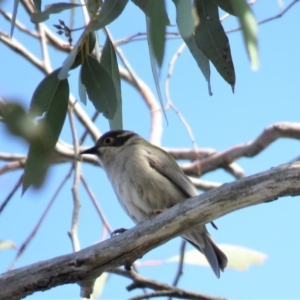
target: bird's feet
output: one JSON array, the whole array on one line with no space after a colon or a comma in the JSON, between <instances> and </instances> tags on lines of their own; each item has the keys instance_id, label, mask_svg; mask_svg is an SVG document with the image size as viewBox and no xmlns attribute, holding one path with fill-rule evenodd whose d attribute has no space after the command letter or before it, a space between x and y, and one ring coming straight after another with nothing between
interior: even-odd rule
<instances>
[{"instance_id":1,"label":"bird's feet","mask_svg":"<svg viewBox=\"0 0 300 300\"><path fill-rule=\"evenodd\" d=\"M117 235L125 232L126 231L128 230L124 228L120 228L115 230L111 233L111 237L113 237Z\"/></svg>"},{"instance_id":2,"label":"bird's feet","mask_svg":"<svg viewBox=\"0 0 300 300\"><path fill-rule=\"evenodd\" d=\"M218 228L214 222L213 221L209 222L211 223L212 227L216 229L217 231L218 229Z\"/></svg>"},{"instance_id":3,"label":"bird's feet","mask_svg":"<svg viewBox=\"0 0 300 300\"><path fill-rule=\"evenodd\" d=\"M167 209L155 209L151 211L149 215L151 217L159 214L165 211Z\"/></svg>"}]
</instances>

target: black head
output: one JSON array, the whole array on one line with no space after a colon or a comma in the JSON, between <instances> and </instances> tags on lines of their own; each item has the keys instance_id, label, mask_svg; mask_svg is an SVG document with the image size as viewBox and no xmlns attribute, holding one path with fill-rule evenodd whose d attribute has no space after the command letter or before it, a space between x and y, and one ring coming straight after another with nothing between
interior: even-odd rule
<instances>
[{"instance_id":1,"label":"black head","mask_svg":"<svg viewBox=\"0 0 300 300\"><path fill-rule=\"evenodd\" d=\"M138 136L134 132L121 130L116 130L114 131L109 131L102 135L98 140L94 146L88 149L81 152L79 153L82 154L96 154L94 155L100 154L99 149L106 147L119 147L125 144L128 140L134 136Z\"/></svg>"}]
</instances>

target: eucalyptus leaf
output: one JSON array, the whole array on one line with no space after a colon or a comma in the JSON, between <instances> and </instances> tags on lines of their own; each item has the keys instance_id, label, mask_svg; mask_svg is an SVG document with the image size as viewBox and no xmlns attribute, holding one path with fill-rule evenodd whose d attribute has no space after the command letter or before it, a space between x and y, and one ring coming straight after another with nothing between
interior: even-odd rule
<instances>
[{"instance_id":1,"label":"eucalyptus leaf","mask_svg":"<svg viewBox=\"0 0 300 300\"><path fill-rule=\"evenodd\" d=\"M81 81L81 77L79 75L78 78L78 92L80 101L85 105L86 105L87 101L86 93L86 89L84 85L83 85ZM81 69L80 72L81 74Z\"/></svg>"},{"instance_id":2,"label":"eucalyptus leaf","mask_svg":"<svg viewBox=\"0 0 300 300\"><path fill-rule=\"evenodd\" d=\"M10 37L14 36L13 35L14 27L15 27L16 17L17 15L18 7L20 0L14 0L13 12L12 16L11 25Z\"/></svg>"},{"instance_id":3,"label":"eucalyptus leaf","mask_svg":"<svg viewBox=\"0 0 300 300\"><path fill-rule=\"evenodd\" d=\"M105 0L102 5L99 13L96 19L93 20L89 26L90 30L96 30L100 29L104 27L113 21L121 14L128 2L128 0Z\"/></svg>"},{"instance_id":4,"label":"eucalyptus leaf","mask_svg":"<svg viewBox=\"0 0 300 300\"><path fill-rule=\"evenodd\" d=\"M132 2L142 10L145 13L146 17L147 15L150 19L152 16L150 12L150 8L149 4L151 5L152 0L132 0ZM170 25L170 22L167 14L165 10L164 18L164 22L166 26ZM163 0L162 0L160 1L165 1Z\"/></svg>"},{"instance_id":5,"label":"eucalyptus leaf","mask_svg":"<svg viewBox=\"0 0 300 300\"><path fill-rule=\"evenodd\" d=\"M221 9L229 14L236 16L237 16L234 6L236 2L242 1L240 0L213 0L213 2L221 8ZM241 0L243 1L245 0Z\"/></svg>"},{"instance_id":6,"label":"eucalyptus leaf","mask_svg":"<svg viewBox=\"0 0 300 300\"><path fill-rule=\"evenodd\" d=\"M113 81L116 92L117 103L117 107L116 112L112 120L109 120L111 130L116 130L123 129L122 114L122 101L121 86L120 75L118 66L117 59L114 47L108 35L107 38L103 48L101 57L100 62L101 65L104 66L109 73Z\"/></svg>"},{"instance_id":7,"label":"eucalyptus leaf","mask_svg":"<svg viewBox=\"0 0 300 300\"><path fill-rule=\"evenodd\" d=\"M172 0L175 4L176 8L176 20L179 31L183 39L191 37L194 31L195 26L196 22L193 12L193 5L191 0Z\"/></svg>"},{"instance_id":8,"label":"eucalyptus leaf","mask_svg":"<svg viewBox=\"0 0 300 300\"><path fill-rule=\"evenodd\" d=\"M34 5L35 7L38 12L41 12L41 2L43 1L39 0L33 0Z\"/></svg>"},{"instance_id":9,"label":"eucalyptus leaf","mask_svg":"<svg viewBox=\"0 0 300 300\"><path fill-rule=\"evenodd\" d=\"M208 92L211 97L213 95L211 87L210 78L210 73L211 75L209 60L198 47L195 41L195 38L196 37L192 36L184 39L185 42L190 51L198 65L208 84Z\"/></svg>"},{"instance_id":10,"label":"eucalyptus leaf","mask_svg":"<svg viewBox=\"0 0 300 300\"><path fill-rule=\"evenodd\" d=\"M96 33L97 32L89 32L89 34L84 36L81 42L81 44L77 51L77 53L73 63L70 69L74 69L80 65L81 65L85 58L88 54L92 53L95 48L96 44L96 38L97 40Z\"/></svg>"},{"instance_id":11,"label":"eucalyptus leaf","mask_svg":"<svg viewBox=\"0 0 300 300\"><path fill-rule=\"evenodd\" d=\"M148 4L149 13L150 17L148 31L147 33L150 35L151 45L154 55L160 68L162 65L164 55L165 43L165 17L166 13L165 2L164 0L151 0Z\"/></svg>"},{"instance_id":12,"label":"eucalyptus leaf","mask_svg":"<svg viewBox=\"0 0 300 300\"><path fill-rule=\"evenodd\" d=\"M32 118L19 103L11 102L3 105L2 110L3 120L7 127L7 128L12 134L23 138L29 142L35 138L36 134L36 125Z\"/></svg>"},{"instance_id":13,"label":"eucalyptus leaf","mask_svg":"<svg viewBox=\"0 0 300 300\"><path fill-rule=\"evenodd\" d=\"M117 104L118 100L117 98L116 91L113 80L106 68L101 65L96 59L89 55L88 55L85 60L82 66L81 71L81 81L84 85L86 89L89 98L92 102L97 110L103 113L105 117L109 119L113 119L117 108Z\"/></svg>"},{"instance_id":14,"label":"eucalyptus leaf","mask_svg":"<svg viewBox=\"0 0 300 300\"><path fill-rule=\"evenodd\" d=\"M234 67L231 55L229 41L221 24L219 18L218 6L211 0L195 0L195 7L200 21L198 25L196 26L194 35L196 44L203 54L212 62L219 73L223 78L226 81L231 85L233 91L234 91L235 81L235 74Z\"/></svg>"},{"instance_id":15,"label":"eucalyptus leaf","mask_svg":"<svg viewBox=\"0 0 300 300\"><path fill-rule=\"evenodd\" d=\"M82 4L70 3L56 3L54 4L48 5L46 6L44 11L35 13L32 13L30 20L34 23L39 23L43 22L48 19L49 19L51 13L52 14L57 14L65 10L75 8L79 6L82 6Z\"/></svg>"},{"instance_id":16,"label":"eucalyptus leaf","mask_svg":"<svg viewBox=\"0 0 300 300\"><path fill-rule=\"evenodd\" d=\"M37 135L35 139L30 142L29 150L23 176L23 195L29 186L33 185L38 188L43 182L50 162L50 158L57 142L64 123L68 107L69 93L69 85L67 80L59 81L57 78L57 84L53 93L44 96L49 98L40 105L44 108L46 102L48 105L45 114L37 123Z\"/></svg>"},{"instance_id":17,"label":"eucalyptus leaf","mask_svg":"<svg viewBox=\"0 0 300 300\"><path fill-rule=\"evenodd\" d=\"M251 66L253 70L257 70L259 66L259 55L258 51L257 30L257 23L249 5L243 0L233 1L232 4L237 15L242 29L244 40L249 57L251 62Z\"/></svg>"},{"instance_id":18,"label":"eucalyptus leaf","mask_svg":"<svg viewBox=\"0 0 300 300\"><path fill-rule=\"evenodd\" d=\"M80 48L83 43L84 45L84 40L87 34L87 29L85 29L79 38L71 51L63 63L62 67L58 74L58 78L59 80L63 80L68 78L68 73L71 68L74 68L78 66L78 64L75 60L79 57L77 55Z\"/></svg>"},{"instance_id":19,"label":"eucalyptus leaf","mask_svg":"<svg viewBox=\"0 0 300 300\"><path fill-rule=\"evenodd\" d=\"M146 16L147 33L148 45L150 60L151 68L153 77L155 84L156 89L160 104L166 120L167 122L167 118L163 105L163 100L160 87L158 75L157 70L157 66L155 57L152 46L151 45L151 41L149 32L150 24L150 18Z\"/></svg>"},{"instance_id":20,"label":"eucalyptus leaf","mask_svg":"<svg viewBox=\"0 0 300 300\"><path fill-rule=\"evenodd\" d=\"M212 94L210 82L210 69L209 60L198 47L195 40L195 36L192 34L194 30L196 24L198 23L193 13L193 8L191 0L173 0L176 7L176 21L180 32L183 39L190 51L197 63L208 84L208 89L209 95L213 95Z\"/></svg>"},{"instance_id":21,"label":"eucalyptus leaf","mask_svg":"<svg viewBox=\"0 0 300 300\"><path fill-rule=\"evenodd\" d=\"M54 71L46 76L39 84L35 90L32 97L30 105L30 112L33 117L41 116L48 111L49 108L57 91L58 86L59 86L61 81L59 80L57 76L61 69L62 68L59 68Z\"/></svg>"}]
</instances>

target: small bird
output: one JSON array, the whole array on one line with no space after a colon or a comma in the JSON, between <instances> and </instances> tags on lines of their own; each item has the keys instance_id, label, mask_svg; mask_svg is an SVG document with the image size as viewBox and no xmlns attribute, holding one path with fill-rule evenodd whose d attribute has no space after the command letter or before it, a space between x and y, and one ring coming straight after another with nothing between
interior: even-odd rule
<instances>
[{"instance_id":1,"label":"small bird","mask_svg":"<svg viewBox=\"0 0 300 300\"><path fill-rule=\"evenodd\" d=\"M130 218L136 223L140 223L147 219L150 219L154 211L163 211L188 198L194 197L198 195L196 188L191 181L180 168L175 159L164 150L153 145L135 133L130 131L117 130L115 131L110 131L101 136L93 147L81 152L80 154L93 154L97 156L111 183L121 205ZM205 255L216 276L220 278L220 270L224 270L227 264L227 257L217 246L213 241L204 225L197 225L181 235L186 240Z\"/></svg>"}]
</instances>

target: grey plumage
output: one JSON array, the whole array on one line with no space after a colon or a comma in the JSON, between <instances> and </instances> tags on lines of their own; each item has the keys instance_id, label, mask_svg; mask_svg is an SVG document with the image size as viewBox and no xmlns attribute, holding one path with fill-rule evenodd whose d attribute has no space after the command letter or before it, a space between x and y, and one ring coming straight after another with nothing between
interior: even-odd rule
<instances>
[{"instance_id":1,"label":"grey plumage","mask_svg":"<svg viewBox=\"0 0 300 300\"><path fill-rule=\"evenodd\" d=\"M139 223L150 218L154 210L164 210L173 206L186 198L197 196L197 191L191 181L180 168L174 158L163 150L149 143L138 135L131 131L109 131L99 139L94 147L82 152L82 154L93 154L97 155L112 184L119 201L122 207L135 223ZM181 235L185 239L205 255L216 276L220 278L220 270L224 270L227 264L227 258L223 252L218 248L209 235L205 225L197 225Z\"/></svg>"}]
</instances>

